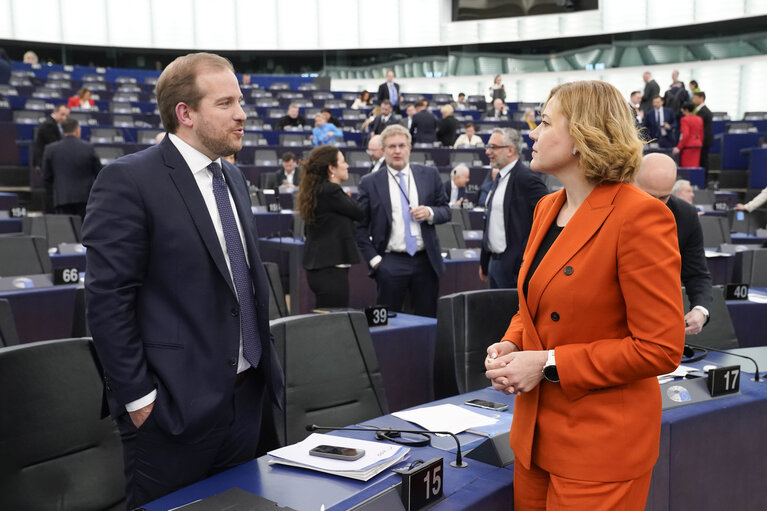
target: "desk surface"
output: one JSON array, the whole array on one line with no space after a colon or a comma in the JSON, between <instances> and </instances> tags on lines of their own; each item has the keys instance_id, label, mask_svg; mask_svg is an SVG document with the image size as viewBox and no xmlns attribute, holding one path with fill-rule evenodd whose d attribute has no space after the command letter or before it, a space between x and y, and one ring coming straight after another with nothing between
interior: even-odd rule
<instances>
[{"instance_id":1,"label":"desk surface","mask_svg":"<svg viewBox=\"0 0 767 511\"><path fill-rule=\"evenodd\" d=\"M767 450L767 435L762 434L767 420L767 383L750 382L748 371L745 367L739 394L668 410L663 413L660 455L655 467L647 509L658 510L697 509L760 509L767 499L762 466ZM169 508L224 491L235 486L259 494L283 506L316 511L322 503L328 511L349 509L398 483L392 473L381 473L367 484L294 468L268 465L268 457L263 457L185 488L145 506L149 511ZM474 509L479 501L486 509L493 509L487 502L494 500L508 507L513 477L510 467L496 468L470 459L468 469L455 469L448 466L454 447L453 442L438 437L431 447L413 448L411 458L428 459L440 454L445 458L445 499L432 509ZM489 388L439 401L459 403L474 397L510 403L509 411L499 413L502 428L506 428L513 414L513 399ZM465 433L458 436L465 450L478 445L484 438ZM706 360L692 364L700 367L709 363L729 363L727 356L711 353ZM391 415L364 422L377 425L396 425L398 420ZM371 440L372 432L336 432ZM767 347L747 351L767 360Z\"/></svg>"}]
</instances>

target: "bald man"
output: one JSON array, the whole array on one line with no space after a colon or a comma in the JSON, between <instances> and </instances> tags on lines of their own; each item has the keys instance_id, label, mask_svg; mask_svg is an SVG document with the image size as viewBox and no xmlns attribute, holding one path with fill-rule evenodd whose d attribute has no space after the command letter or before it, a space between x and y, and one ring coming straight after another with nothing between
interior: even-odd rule
<instances>
[{"instance_id":1,"label":"bald man","mask_svg":"<svg viewBox=\"0 0 767 511\"><path fill-rule=\"evenodd\" d=\"M380 134L376 134L371 137L368 143L368 149L366 151L372 162L370 173L372 173L380 169L385 161L382 140Z\"/></svg>"},{"instance_id":2,"label":"bald man","mask_svg":"<svg viewBox=\"0 0 767 511\"><path fill-rule=\"evenodd\" d=\"M660 153L650 153L643 158L643 162L637 175L635 184L649 194L667 204L676 219L679 248L682 260L681 281L686 289L691 309L685 316L685 334L697 334L709 320L709 309L712 303L712 280L706 263L701 225L695 207L671 194L676 179L677 171L675 162L667 155Z\"/></svg>"}]
</instances>

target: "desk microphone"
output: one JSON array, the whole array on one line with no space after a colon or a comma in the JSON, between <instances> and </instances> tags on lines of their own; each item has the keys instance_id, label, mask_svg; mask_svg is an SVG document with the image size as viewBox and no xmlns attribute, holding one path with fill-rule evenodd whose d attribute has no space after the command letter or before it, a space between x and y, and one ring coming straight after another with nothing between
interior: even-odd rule
<instances>
[{"instance_id":1,"label":"desk microphone","mask_svg":"<svg viewBox=\"0 0 767 511\"><path fill-rule=\"evenodd\" d=\"M755 367L755 374L752 381L761 382L765 380L760 379L759 369L756 360L748 356L738 354L723 350L686 343L684 350L684 356L689 357L695 356L695 349L701 354L699 358L695 358L699 360L704 358L708 351L718 352L724 354L747 359L753 363Z\"/></svg>"},{"instance_id":2,"label":"desk microphone","mask_svg":"<svg viewBox=\"0 0 767 511\"><path fill-rule=\"evenodd\" d=\"M455 461L450 462L450 466L457 468L465 468L469 464L463 461L460 443L456 435L450 432L446 431L412 430L389 428L375 428L376 435L376 439L381 440L385 440L396 441L391 438L390 434L408 433L419 434L423 435L428 434L441 434L450 435L455 441L457 449ZM306 430L310 432L319 431L331 431L335 430L348 431L364 431L371 432L373 428L328 427L319 426L313 424L306 426Z\"/></svg>"}]
</instances>

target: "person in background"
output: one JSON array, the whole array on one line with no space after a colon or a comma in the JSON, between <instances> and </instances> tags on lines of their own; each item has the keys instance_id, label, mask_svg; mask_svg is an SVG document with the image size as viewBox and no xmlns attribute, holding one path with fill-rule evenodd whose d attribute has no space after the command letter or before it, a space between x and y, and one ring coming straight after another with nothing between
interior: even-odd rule
<instances>
[{"instance_id":1,"label":"person in background","mask_svg":"<svg viewBox=\"0 0 767 511\"><path fill-rule=\"evenodd\" d=\"M76 119L70 117L61 122L63 138L46 146L43 157L43 177L46 187L46 192L52 195L54 208L56 214L78 215L82 220L85 216L86 206L92 185L102 166L93 146L88 142L81 140L81 132L79 124Z\"/></svg>"},{"instance_id":2,"label":"person in background","mask_svg":"<svg viewBox=\"0 0 767 511\"><path fill-rule=\"evenodd\" d=\"M345 161L343 153L333 146L318 146L312 150L304 164L304 179L297 196L297 211L305 223L306 239L303 260L309 286L316 298L315 308L349 307L349 289L348 274L350 266L360 261L355 238L355 222L363 219L363 210L339 185L348 178L348 165Z\"/></svg>"},{"instance_id":3,"label":"person in background","mask_svg":"<svg viewBox=\"0 0 767 511\"><path fill-rule=\"evenodd\" d=\"M683 179L678 179L674 184L671 191L671 194L684 201L690 204L694 204L694 197L695 195L694 190L689 180Z\"/></svg>"},{"instance_id":4,"label":"person in background","mask_svg":"<svg viewBox=\"0 0 767 511\"><path fill-rule=\"evenodd\" d=\"M33 51L29 50L24 53L23 57L22 62L26 64L35 65L39 64L39 59L37 54Z\"/></svg>"},{"instance_id":5,"label":"person in background","mask_svg":"<svg viewBox=\"0 0 767 511\"><path fill-rule=\"evenodd\" d=\"M388 126L394 124L398 124L402 121L399 115L392 113L392 106L389 100L383 100L380 105L380 114L375 117L369 126L370 130L373 134L378 135Z\"/></svg>"},{"instance_id":6,"label":"person in background","mask_svg":"<svg viewBox=\"0 0 767 511\"><path fill-rule=\"evenodd\" d=\"M394 112L400 113L400 106L402 98L400 92L400 85L394 81L394 71L390 68L386 73L386 81L380 85L377 94L377 100L379 104L384 100L387 99L391 102Z\"/></svg>"},{"instance_id":7,"label":"person in background","mask_svg":"<svg viewBox=\"0 0 767 511\"><path fill-rule=\"evenodd\" d=\"M527 108L523 115L523 119L527 124L529 130L534 130L537 125L535 118L535 111L531 108Z\"/></svg>"},{"instance_id":8,"label":"person in background","mask_svg":"<svg viewBox=\"0 0 767 511\"><path fill-rule=\"evenodd\" d=\"M371 160L372 164L370 172L371 173L386 167L382 142L380 135L373 135L370 139L368 143L367 153Z\"/></svg>"},{"instance_id":9,"label":"person in background","mask_svg":"<svg viewBox=\"0 0 767 511\"><path fill-rule=\"evenodd\" d=\"M682 105L681 110L683 115L680 121L680 139L677 145L673 148L672 153L679 156L680 167L699 167L700 163L701 149L703 144L704 132L703 119L693 113L695 107L693 103L688 101Z\"/></svg>"},{"instance_id":10,"label":"person in background","mask_svg":"<svg viewBox=\"0 0 767 511\"><path fill-rule=\"evenodd\" d=\"M538 172L533 172L523 161L521 156L527 145L518 131L510 128L496 128L491 135L486 148L491 167L500 167L499 176L493 182L489 196L486 202L486 214L480 258L479 279L485 282L489 281L490 288L515 288L523 253L531 227L535 208L541 198L549 192Z\"/></svg>"},{"instance_id":11,"label":"person in background","mask_svg":"<svg viewBox=\"0 0 767 511\"><path fill-rule=\"evenodd\" d=\"M506 96L505 88L502 82L502 75L496 75L493 83L489 89L491 101L493 101L496 99L501 99L502 102L505 102Z\"/></svg>"},{"instance_id":12,"label":"person in background","mask_svg":"<svg viewBox=\"0 0 767 511\"><path fill-rule=\"evenodd\" d=\"M328 123L332 124L340 129L344 126L343 125L342 121L334 116L329 108L323 107L320 112L325 118Z\"/></svg>"},{"instance_id":13,"label":"person in background","mask_svg":"<svg viewBox=\"0 0 767 511\"><path fill-rule=\"evenodd\" d=\"M508 110L505 104L502 99L498 98L493 100L492 107L481 117L484 119L508 119Z\"/></svg>"},{"instance_id":14,"label":"person in background","mask_svg":"<svg viewBox=\"0 0 767 511\"><path fill-rule=\"evenodd\" d=\"M736 204L735 209L741 211L746 211L751 212L764 205L767 201L767 188L764 189L750 201L744 204L740 203Z\"/></svg>"},{"instance_id":15,"label":"person in background","mask_svg":"<svg viewBox=\"0 0 767 511\"><path fill-rule=\"evenodd\" d=\"M343 133L334 125L328 122L326 116L321 113L317 113L315 116L315 126L312 132L312 142L314 146L325 145L334 145L343 140Z\"/></svg>"},{"instance_id":16,"label":"person in background","mask_svg":"<svg viewBox=\"0 0 767 511\"><path fill-rule=\"evenodd\" d=\"M9 83L11 75L12 67L10 58L6 52L4 48L0 48L0 85L5 85Z\"/></svg>"},{"instance_id":17,"label":"person in background","mask_svg":"<svg viewBox=\"0 0 767 511\"><path fill-rule=\"evenodd\" d=\"M403 126L392 125L381 134L387 166L377 172L363 176L358 187L360 204L364 213L363 219L357 223L357 243L363 257L369 264L371 277L375 279L377 286L377 303L388 306L395 311L402 311L406 295L410 295L414 314L436 318L440 276L445 272L435 225L450 221L451 216L448 199L436 168L410 163L411 135Z\"/></svg>"},{"instance_id":18,"label":"person in background","mask_svg":"<svg viewBox=\"0 0 767 511\"><path fill-rule=\"evenodd\" d=\"M287 152L282 155L282 168L275 173L275 183L278 188L283 188L291 191L298 187L299 187L300 175L300 171L298 167L298 163L295 155L291 152Z\"/></svg>"},{"instance_id":19,"label":"person in background","mask_svg":"<svg viewBox=\"0 0 767 511\"><path fill-rule=\"evenodd\" d=\"M291 103L288 107L286 115L280 118L277 123L276 130L284 130L288 127L295 128L299 128L307 124L303 115L299 115L299 107L295 104Z\"/></svg>"},{"instance_id":20,"label":"person in background","mask_svg":"<svg viewBox=\"0 0 767 511\"><path fill-rule=\"evenodd\" d=\"M459 123L453 115L454 111L453 107L448 104L444 104L440 109L442 116L439 122L436 135L442 146L451 147L453 146L457 137L457 132L459 127Z\"/></svg>"},{"instance_id":21,"label":"person in background","mask_svg":"<svg viewBox=\"0 0 767 511\"><path fill-rule=\"evenodd\" d=\"M372 105L372 102L370 92L366 90L363 90L358 98L356 98L350 107L351 109L358 110Z\"/></svg>"},{"instance_id":22,"label":"person in background","mask_svg":"<svg viewBox=\"0 0 767 511\"><path fill-rule=\"evenodd\" d=\"M700 89L697 81L695 80L690 80L689 83L690 92L693 93L700 92Z\"/></svg>"},{"instance_id":23,"label":"person in background","mask_svg":"<svg viewBox=\"0 0 767 511\"><path fill-rule=\"evenodd\" d=\"M70 109L77 108L83 110L87 109L91 109L95 106L95 102L91 98L91 91L85 87L81 87L76 95L69 98L68 100L67 107Z\"/></svg>"},{"instance_id":24,"label":"person in background","mask_svg":"<svg viewBox=\"0 0 767 511\"><path fill-rule=\"evenodd\" d=\"M478 207L486 208L486 203L494 182L498 175L500 170L497 166L492 167L490 174L489 172L480 187L480 192L477 203Z\"/></svg>"},{"instance_id":25,"label":"person in background","mask_svg":"<svg viewBox=\"0 0 767 511\"><path fill-rule=\"evenodd\" d=\"M415 103L415 107L416 113L412 116L411 132L413 143L430 144L436 141L436 132L438 124L438 120L431 112L428 108L428 100L422 99Z\"/></svg>"},{"instance_id":26,"label":"person in background","mask_svg":"<svg viewBox=\"0 0 767 511\"><path fill-rule=\"evenodd\" d=\"M657 376L674 370L680 364L684 343L679 255L673 216L666 206L630 184L641 163L643 145L620 91L604 81L567 82L554 88L544 105L541 124L533 131L532 170L553 174L565 188L540 199L518 279L519 307L501 341L487 348L486 374L495 389L516 396L509 442L515 454L514 483L514 508L520 510L571 509L595 511L643 511L660 444L661 396Z\"/></svg>"},{"instance_id":27,"label":"person in background","mask_svg":"<svg viewBox=\"0 0 767 511\"><path fill-rule=\"evenodd\" d=\"M412 123L413 117L416 113L416 106L412 103L406 104L405 112L406 114L404 118L402 119L401 124L409 130L407 131L412 131Z\"/></svg>"},{"instance_id":28,"label":"person in background","mask_svg":"<svg viewBox=\"0 0 767 511\"><path fill-rule=\"evenodd\" d=\"M467 110L468 106L466 102L466 95L462 92L461 91L458 95L457 101L455 105L455 110L462 111Z\"/></svg>"},{"instance_id":29,"label":"person in background","mask_svg":"<svg viewBox=\"0 0 767 511\"><path fill-rule=\"evenodd\" d=\"M643 73L643 80L645 83L644 91L640 103L640 110L644 111L646 112L652 108L653 99L660 94L660 88L656 81L652 78L652 74L648 71Z\"/></svg>"},{"instance_id":30,"label":"person in background","mask_svg":"<svg viewBox=\"0 0 767 511\"><path fill-rule=\"evenodd\" d=\"M470 122L465 124L465 133L460 135L456 140L453 146L455 148L478 147L484 147L484 143L481 137L476 134L474 123Z\"/></svg>"},{"instance_id":31,"label":"person in background","mask_svg":"<svg viewBox=\"0 0 767 511\"><path fill-rule=\"evenodd\" d=\"M450 179L446 180L444 183L445 192L448 198L449 207L460 207L465 200L466 192L466 185L468 184L470 177L470 170L465 164L461 163L456 166L450 173Z\"/></svg>"},{"instance_id":32,"label":"person in background","mask_svg":"<svg viewBox=\"0 0 767 511\"><path fill-rule=\"evenodd\" d=\"M33 163L36 168L42 168L43 153L46 146L51 143L61 140L62 135L60 124L69 116L69 109L63 104L55 106L51 114L39 125L35 139L35 147Z\"/></svg>"},{"instance_id":33,"label":"person in background","mask_svg":"<svg viewBox=\"0 0 767 511\"><path fill-rule=\"evenodd\" d=\"M705 105L706 95L704 91L698 91L693 94L692 102L695 106L694 113L703 119L703 142L700 153L700 166L709 171L709 158L708 156L710 148L713 144L713 115L709 108Z\"/></svg>"},{"instance_id":34,"label":"person in background","mask_svg":"<svg viewBox=\"0 0 767 511\"><path fill-rule=\"evenodd\" d=\"M709 319L710 315L709 311L713 302L712 281L706 260L703 235L698 213L696 208L673 194L678 167L672 158L662 153L651 153L644 156L640 169L636 176L635 184L650 195L665 203L673 214L676 226L676 236L681 257L681 283L685 288L691 308L684 316L685 326L685 334L690 335L698 334Z\"/></svg>"},{"instance_id":35,"label":"person in background","mask_svg":"<svg viewBox=\"0 0 767 511\"><path fill-rule=\"evenodd\" d=\"M672 110L663 106L663 99L659 96L655 96L652 102L653 108L645 112L644 125L647 130L647 134L651 143L657 143L660 147L667 148L672 148L675 144L674 129L676 121Z\"/></svg>"},{"instance_id":36,"label":"person in background","mask_svg":"<svg viewBox=\"0 0 767 511\"><path fill-rule=\"evenodd\" d=\"M121 435L125 468L127 509L133 509L178 489L256 458L263 430L271 425L261 416L265 406L282 406L284 378L269 332L269 285L259 253L250 199L244 175L221 157L241 150L246 115L241 106L242 95L231 62L215 54L197 53L178 57L160 75L156 88L157 104L167 135L162 143L115 160L99 173L90 195L82 233L87 257L85 285L88 321L103 372L107 401Z\"/></svg>"}]
</instances>

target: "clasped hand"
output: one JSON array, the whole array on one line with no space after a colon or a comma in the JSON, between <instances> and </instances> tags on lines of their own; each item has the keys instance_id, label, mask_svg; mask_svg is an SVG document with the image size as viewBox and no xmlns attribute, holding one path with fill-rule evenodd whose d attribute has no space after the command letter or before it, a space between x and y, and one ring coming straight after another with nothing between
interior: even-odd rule
<instances>
[{"instance_id":1,"label":"clasped hand","mask_svg":"<svg viewBox=\"0 0 767 511\"><path fill-rule=\"evenodd\" d=\"M547 358L547 351L520 351L511 341L492 344L487 350L488 355L485 360L486 376L491 382L494 389L502 391L506 394L515 394L527 392L535 388L542 378L542 370Z\"/></svg>"}]
</instances>

